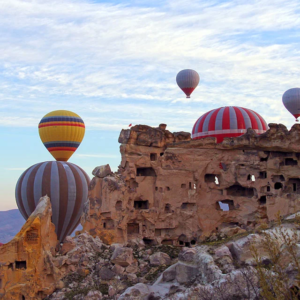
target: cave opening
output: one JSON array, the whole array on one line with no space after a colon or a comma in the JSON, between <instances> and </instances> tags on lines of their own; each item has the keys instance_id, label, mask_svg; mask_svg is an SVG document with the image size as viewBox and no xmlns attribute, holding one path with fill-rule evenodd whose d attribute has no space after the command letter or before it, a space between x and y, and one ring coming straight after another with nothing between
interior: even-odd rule
<instances>
[{"instance_id":1,"label":"cave opening","mask_svg":"<svg viewBox=\"0 0 300 300\"><path fill-rule=\"evenodd\" d=\"M168 202L165 206L165 212L167 213L171 212L171 206Z\"/></svg>"},{"instance_id":2,"label":"cave opening","mask_svg":"<svg viewBox=\"0 0 300 300\"><path fill-rule=\"evenodd\" d=\"M156 177L156 173L154 169L150 167L145 167L147 168L137 168L137 176L149 176Z\"/></svg>"},{"instance_id":3,"label":"cave opening","mask_svg":"<svg viewBox=\"0 0 300 300\"><path fill-rule=\"evenodd\" d=\"M218 210L227 211L233 210L235 209L234 205L234 201L232 200L223 200L221 201L217 201L216 205L216 209Z\"/></svg>"},{"instance_id":4,"label":"cave opening","mask_svg":"<svg viewBox=\"0 0 300 300\"><path fill-rule=\"evenodd\" d=\"M157 159L157 154L155 153L150 153L150 160L152 161L156 161Z\"/></svg>"},{"instance_id":5,"label":"cave opening","mask_svg":"<svg viewBox=\"0 0 300 300\"><path fill-rule=\"evenodd\" d=\"M230 196L244 197L248 197L250 198L254 196L254 188L246 188L242 186L238 185L234 185L226 189L227 191L227 195Z\"/></svg>"},{"instance_id":6,"label":"cave opening","mask_svg":"<svg viewBox=\"0 0 300 300\"><path fill-rule=\"evenodd\" d=\"M26 261L16 261L15 263L16 269L27 269L27 266Z\"/></svg>"},{"instance_id":7,"label":"cave opening","mask_svg":"<svg viewBox=\"0 0 300 300\"><path fill-rule=\"evenodd\" d=\"M262 179L266 179L267 177L267 172L265 171L261 171L263 172L259 172L259 178Z\"/></svg>"},{"instance_id":8,"label":"cave opening","mask_svg":"<svg viewBox=\"0 0 300 300\"><path fill-rule=\"evenodd\" d=\"M155 244L155 240L147 238L143 238L144 244L150 246L154 246Z\"/></svg>"},{"instance_id":9,"label":"cave opening","mask_svg":"<svg viewBox=\"0 0 300 300\"><path fill-rule=\"evenodd\" d=\"M134 208L137 209L148 209L149 207L149 201L147 200L143 201L145 200L135 200L134 203Z\"/></svg>"},{"instance_id":10,"label":"cave opening","mask_svg":"<svg viewBox=\"0 0 300 300\"><path fill-rule=\"evenodd\" d=\"M281 182L276 182L274 186L275 190L282 189L283 186Z\"/></svg>"},{"instance_id":11,"label":"cave opening","mask_svg":"<svg viewBox=\"0 0 300 300\"><path fill-rule=\"evenodd\" d=\"M297 161L292 158L286 158L285 161L285 165L288 166L293 166L298 165L298 161Z\"/></svg>"},{"instance_id":12,"label":"cave opening","mask_svg":"<svg viewBox=\"0 0 300 300\"><path fill-rule=\"evenodd\" d=\"M258 201L260 205L265 205L267 200L265 195L263 196L261 196Z\"/></svg>"}]
</instances>

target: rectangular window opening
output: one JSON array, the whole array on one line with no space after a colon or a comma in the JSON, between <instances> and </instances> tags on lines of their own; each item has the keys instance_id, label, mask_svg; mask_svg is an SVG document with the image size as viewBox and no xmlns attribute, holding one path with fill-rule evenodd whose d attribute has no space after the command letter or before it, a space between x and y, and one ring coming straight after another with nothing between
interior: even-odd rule
<instances>
[{"instance_id":1,"label":"rectangular window opening","mask_svg":"<svg viewBox=\"0 0 300 300\"><path fill-rule=\"evenodd\" d=\"M149 176L156 177L156 173L154 169L150 167L146 168L137 168L137 176Z\"/></svg>"},{"instance_id":2,"label":"rectangular window opening","mask_svg":"<svg viewBox=\"0 0 300 300\"><path fill-rule=\"evenodd\" d=\"M27 269L26 262L27 261L17 261L15 262L16 268L17 269Z\"/></svg>"},{"instance_id":3,"label":"rectangular window opening","mask_svg":"<svg viewBox=\"0 0 300 300\"><path fill-rule=\"evenodd\" d=\"M150 156L150 160L152 161L156 161L157 159L157 154L155 153L151 153Z\"/></svg>"},{"instance_id":4,"label":"rectangular window opening","mask_svg":"<svg viewBox=\"0 0 300 300\"><path fill-rule=\"evenodd\" d=\"M148 209L149 207L149 202L148 200L142 201L144 200L138 200L134 201L134 208L137 209Z\"/></svg>"}]
</instances>

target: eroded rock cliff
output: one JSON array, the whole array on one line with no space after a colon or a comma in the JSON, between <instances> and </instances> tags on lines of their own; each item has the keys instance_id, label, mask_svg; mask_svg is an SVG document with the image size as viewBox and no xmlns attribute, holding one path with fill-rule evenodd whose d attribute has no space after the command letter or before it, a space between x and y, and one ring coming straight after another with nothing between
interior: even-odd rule
<instances>
[{"instance_id":1,"label":"eroded rock cliff","mask_svg":"<svg viewBox=\"0 0 300 300\"><path fill-rule=\"evenodd\" d=\"M258 135L250 128L245 135L235 138L226 138L218 145L215 138L207 138L199 140L191 140L189 133L182 132L172 133L166 130L166 124L161 124L157 129L144 125L138 125L122 131L119 138L122 159L118 172L112 173L108 170L101 172L96 167L89 189L89 201L82 219L83 231L87 231L107 243L123 243L136 238L142 238L146 244L152 245L159 244L186 246L194 245L213 233L217 234L223 229L238 225L242 230L273 219L279 210L283 216L300 209L299 195L300 191L299 163L300 159L300 125L295 124L289 132L283 124L270 124L268 132Z\"/></svg>"},{"instance_id":2,"label":"eroded rock cliff","mask_svg":"<svg viewBox=\"0 0 300 300\"><path fill-rule=\"evenodd\" d=\"M11 242L0 246L0 298L17 300L30 299L43 299L45 296L54 291L61 275L59 271L53 264L52 259L55 254L55 249L58 243L54 226L51 222L52 211L50 199L46 196L41 199L34 212L26 222L20 231Z\"/></svg>"}]
</instances>

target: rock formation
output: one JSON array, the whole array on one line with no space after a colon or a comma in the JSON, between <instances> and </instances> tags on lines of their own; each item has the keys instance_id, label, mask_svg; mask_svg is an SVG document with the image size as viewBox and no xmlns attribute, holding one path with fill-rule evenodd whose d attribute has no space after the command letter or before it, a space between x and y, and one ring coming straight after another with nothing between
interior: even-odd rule
<instances>
[{"instance_id":1,"label":"rock formation","mask_svg":"<svg viewBox=\"0 0 300 300\"><path fill-rule=\"evenodd\" d=\"M42 299L51 292L53 292L60 277L58 270L52 265L52 258L55 253L55 249L58 241L55 232L55 227L51 222L52 210L49 197L42 197L33 214L28 219L20 231L11 242L0 246L0 298L17 300L30 299Z\"/></svg>"},{"instance_id":2,"label":"rock formation","mask_svg":"<svg viewBox=\"0 0 300 300\"><path fill-rule=\"evenodd\" d=\"M71 299L78 300L102 299L123 300L152 300L203 300L212 299L217 300L246 299L253 300L266 298L257 298L261 288L257 271L257 262L254 257L251 246L255 247L260 256L261 262L265 267L265 273L273 269L274 275L280 264L280 270L286 280L287 290L291 287L299 285L300 281L296 278L299 270L295 261L290 255L289 248L281 237L289 235L292 239L291 245L294 250L295 257L298 261L300 254L299 246L300 234L296 234L299 229L299 220L295 220L295 216L291 216L280 226L274 225L269 228L264 224L265 231L260 228L244 233L242 238L240 234L227 238L222 238L216 242L206 242L192 248L171 246L167 245L147 246L140 240L132 241L125 245L118 244L108 245L102 244L100 249L93 250L90 246L95 244L93 238L85 233L75 238L74 243L80 242L85 252L84 265L75 272L68 275L63 279L64 288L56 290L47 300L57 300ZM280 251L275 260L265 243L267 235L274 236L274 240ZM67 255L72 258L73 254L71 250Z\"/></svg>"},{"instance_id":3,"label":"rock formation","mask_svg":"<svg viewBox=\"0 0 300 300\"><path fill-rule=\"evenodd\" d=\"M82 218L83 230L107 243L123 243L138 238L143 239L146 244L153 245L158 244L187 246L194 245L213 233L218 234L222 231L241 230L232 227L238 225L242 230L274 219L277 212L286 215L299 210L300 178L299 174L300 150L300 124L295 124L289 132L283 124L269 124L270 129L266 133L259 135L249 128L245 135L235 138L226 138L218 145L216 139L211 137L192 141L189 133L183 132L170 133L165 124L161 124L157 129L144 125L138 125L126 130L121 131L119 139L122 159L118 172L112 173L108 165L96 168L93 172L94 176L89 187L89 200Z\"/></svg>"}]
</instances>

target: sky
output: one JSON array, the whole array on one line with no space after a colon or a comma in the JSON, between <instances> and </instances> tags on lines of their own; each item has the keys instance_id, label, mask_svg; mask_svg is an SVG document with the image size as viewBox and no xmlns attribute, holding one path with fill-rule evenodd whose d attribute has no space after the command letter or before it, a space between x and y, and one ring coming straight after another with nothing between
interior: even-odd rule
<instances>
[{"instance_id":1,"label":"sky","mask_svg":"<svg viewBox=\"0 0 300 300\"><path fill-rule=\"evenodd\" d=\"M69 161L80 166L92 177L91 171L97 166L109 163L113 170L117 170L120 160L118 137L122 128L128 128L129 123L156 126L166 122L170 131L191 131L195 121L206 111L225 105L236 105L255 110L269 123L283 123L289 128L294 124L294 119L282 105L282 94L289 88L300 87L300 0L249 0L245 1L205 0L135 0L131 1L45 0L0 0L0 192L0 211L16 208L14 192L17 180L24 170L34 164L53 159L41 142L38 133L38 123L43 116L53 110L65 109L73 111L80 115L86 124L86 134L81 145ZM200 83L190 99L186 99L174 80L178 71L189 68L196 70L200 76Z\"/></svg>"}]
</instances>

